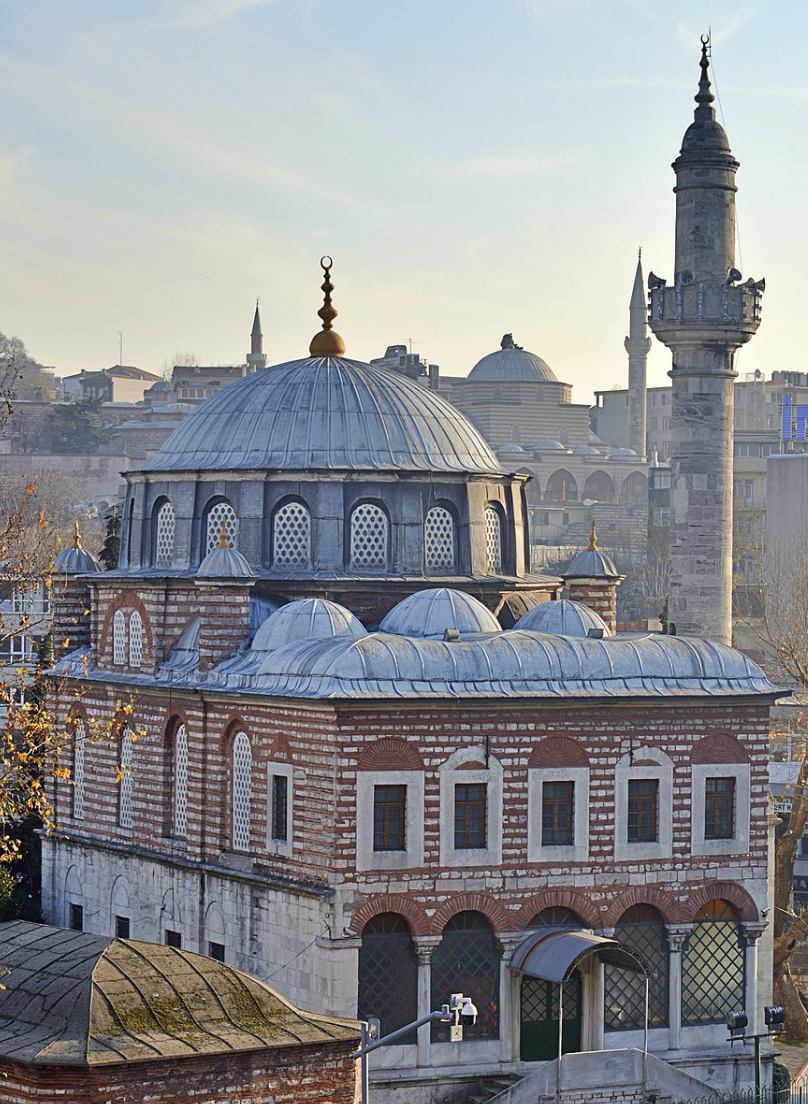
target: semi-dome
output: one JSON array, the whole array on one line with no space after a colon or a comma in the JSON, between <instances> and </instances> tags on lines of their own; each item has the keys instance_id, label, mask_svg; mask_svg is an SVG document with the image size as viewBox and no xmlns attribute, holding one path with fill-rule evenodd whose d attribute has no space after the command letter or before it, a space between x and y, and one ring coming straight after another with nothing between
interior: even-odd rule
<instances>
[{"instance_id":1,"label":"semi-dome","mask_svg":"<svg viewBox=\"0 0 808 1104\"><path fill-rule=\"evenodd\" d=\"M170 436L158 454L145 467L146 471L225 470L303 470L332 469L502 473L494 453L477 429L452 405L427 388L397 372L337 356L308 357L258 371L227 386L199 406Z\"/></svg>"},{"instance_id":2,"label":"semi-dome","mask_svg":"<svg viewBox=\"0 0 808 1104\"><path fill-rule=\"evenodd\" d=\"M360 636L366 633L365 627L348 609L332 601L318 598L309 598L290 602L269 616L259 628L251 645L253 651L271 651L296 641L311 640L339 636Z\"/></svg>"},{"instance_id":3,"label":"semi-dome","mask_svg":"<svg viewBox=\"0 0 808 1104\"><path fill-rule=\"evenodd\" d=\"M610 637L612 633L605 621L594 611L584 604L566 599L545 602L534 607L521 617L514 627L519 630L527 630L556 635L576 637L588 637L590 629L602 630L602 637Z\"/></svg>"},{"instance_id":4,"label":"semi-dome","mask_svg":"<svg viewBox=\"0 0 808 1104\"><path fill-rule=\"evenodd\" d=\"M468 381L481 382L526 382L531 383L558 382L554 372L542 358L514 344L512 335L508 334L503 337L501 348L478 361L468 376Z\"/></svg>"},{"instance_id":5,"label":"semi-dome","mask_svg":"<svg viewBox=\"0 0 808 1104\"><path fill-rule=\"evenodd\" d=\"M457 629L461 634L499 632L501 627L494 614L479 600L466 593L446 588L436 588L415 593L400 602L384 617L379 627L380 632L401 636L442 639L447 629Z\"/></svg>"}]
</instances>

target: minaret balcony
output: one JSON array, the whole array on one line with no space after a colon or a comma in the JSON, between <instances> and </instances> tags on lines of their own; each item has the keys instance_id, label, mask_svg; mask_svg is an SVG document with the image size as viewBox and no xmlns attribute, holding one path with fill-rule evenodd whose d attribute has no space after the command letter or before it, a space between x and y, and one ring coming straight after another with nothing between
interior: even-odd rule
<instances>
[{"instance_id":1,"label":"minaret balcony","mask_svg":"<svg viewBox=\"0 0 808 1104\"><path fill-rule=\"evenodd\" d=\"M760 325L762 304L762 289L751 280L744 284L718 283L714 281L695 281L670 287L661 282L649 292L649 324L653 332L664 342L664 332L675 331L680 324L698 329L703 326L720 331L740 331L744 336L740 337L740 343L748 340Z\"/></svg>"}]
</instances>

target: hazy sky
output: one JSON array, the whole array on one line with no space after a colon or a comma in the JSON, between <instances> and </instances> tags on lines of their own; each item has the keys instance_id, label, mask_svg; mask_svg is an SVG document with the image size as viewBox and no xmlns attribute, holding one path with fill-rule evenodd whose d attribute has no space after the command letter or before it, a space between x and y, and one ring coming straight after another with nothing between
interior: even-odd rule
<instances>
[{"instance_id":1,"label":"hazy sky","mask_svg":"<svg viewBox=\"0 0 808 1104\"><path fill-rule=\"evenodd\" d=\"M580 401L625 379L627 310L638 245L647 268L669 277L673 261L673 161L692 114L699 70L699 34L713 26L713 74L733 152L740 161L738 205L742 272L768 279L761 331L739 357L738 370L807 369L801 351L808 259L805 201L808 124L808 4L796 0L281 0L2 0L0 7L0 331L21 337L35 357L63 374L115 364L122 330L124 362L158 372L177 350L195 352L203 363L239 363L247 352L254 300L260 296L266 351L273 363L306 355L321 300L319 257L334 256L335 303L349 355L365 360L402 341L450 374L464 374L510 330L518 343L544 357ZM650 354L650 383L667 383L668 355L660 345Z\"/></svg>"}]
</instances>

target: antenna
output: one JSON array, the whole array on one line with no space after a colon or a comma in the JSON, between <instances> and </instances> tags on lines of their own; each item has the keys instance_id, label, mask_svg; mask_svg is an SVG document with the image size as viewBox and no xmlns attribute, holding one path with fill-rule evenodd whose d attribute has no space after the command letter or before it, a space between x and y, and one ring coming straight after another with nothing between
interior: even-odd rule
<instances>
[{"instance_id":1,"label":"antenna","mask_svg":"<svg viewBox=\"0 0 808 1104\"><path fill-rule=\"evenodd\" d=\"M122 349L122 332L118 330L118 335L119 355L118 364L121 365L123 364Z\"/></svg>"}]
</instances>

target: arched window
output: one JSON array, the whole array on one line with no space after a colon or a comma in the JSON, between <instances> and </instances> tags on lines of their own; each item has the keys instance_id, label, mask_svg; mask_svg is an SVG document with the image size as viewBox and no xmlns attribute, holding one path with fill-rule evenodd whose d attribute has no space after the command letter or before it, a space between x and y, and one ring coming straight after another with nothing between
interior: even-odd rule
<instances>
[{"instance_id":1,"label":"arched window","mask_svg":"<svg viewBox=\"0 0 808 1104\"><path fill-rule=\"evenodd\" d=\"M453 916L444 927L441 942L433 953L431 962L432 1008L446 1003L453 992L461 992L470 997L478 1010L478 1024L464 1029L464 1038L468 1041L487 1038L494 1039L499 1036L499 977L500 959L489 922L483 914L475 911L464 911ZM448 1028L442 1024L434 1024L433 1039L440 1041L448 1039Z\"/></svg>"},{"instance_id":2,"label":"arched window","mask_svg":"<svg viewBox=\"0 0 808 1104\"><path fill-rule=\"evenodd\" d=\"M441 506L433 506L426 514L424 525L424 560L426 573L455 573L455 532L454 519L449 510Z\"/></svg>"},{"instance_id":3,"label":"arched window","mask_svg":"<svg viewBox=\"0 0 808 1104\"><path fill-rule=\"evenodd\" d=\"M132 773L133 745L131 731L128 725L123 730L120 743L119 790L119 825L124 828L131 828L133 823L132 816L133 781Z\"/></svg>"},{"instance_id":4,"label":"arched window","mask_svg":"<svg viewBox=\"0 0 808 1104\"><path fill-rule=\"evenodd\" d=\"M358 1015L360 1019L375 1017L381 1020L381 1033L385 1035L417 1019L417 960L408 922L396 913L384 913L372 918L363 930L359 958ZM403 1041L416 1042L414 1036Z\"/></svg>"},{"instance_id":5,"label":"arched window","mask_svg":"<svg viewBox=\"0 0 808 1104\"><path fill-rule=\"evenodd\" d=\"M84 720L79 720L75 727L73 735L74 756L73 767L73 818L80 821L84 817L85 759L86 730Z\"/></svg>"},{"instance_id":6,"label":"arched window","mask_svg":"<svg viewBox=\"0 0 808 1104\"><path fill-rule=\"evenodd\" d=\"M218 547L222 536L223 527L229 547L235 548L237 544L237 521L235 512L230 504L225 501L219 501L210 508L207 515L205 549L204 554L206 555Z\"/></svg>"},{"instance_id":7,"label":"arched window","mask_svg":"<svg viewBox=\"0 0 808 1104\"><path fill-rule=\"evenodd\" d=\"M728 1011L745 1007L745 942L741 926L733 906L724 900L713 900L699 910L684 949L682 967L682 1023L689 1025L724 1022Z\"/></svg>"},{"instance_id":8,"label":"arched window","mask_svg":"<svg viewBox=\"0 0 808 1104\"><path fill-rule=\"evenodd\" d=\"M249 738L244 732L239 732L234 739L232 751L232 845L234 850L249 851L251 842L252 764L252 756Z\"/></svg>"},{"instance_id":9,"label":"arched window","mask_svg":"<svg viewBox=\"0 0 808 1104\"><path fill-rule=\"evenodd\" d=\"M372 503L362 503L352 510L350 525L350 565L353 570L386 570L388 561L388 521L387 516L382 508Z\"/></svg>"},{"instance_id":10,"label":"arched window","mask_svg":"<svg viewBox=\"0 0 808 1104\"><path fill-rule=\"evenodd\" d=\"M649 990L649 1027L665 1026L668 1022L669 949L666 931L662 917L656 909L647 905L636 905L624 912L615 928L615 938L631 951L635 951L648 966L650 975ZM608 965L605 969L605 1007L604 1024L606 1030L623 1030L644 1027L645 978L639 974Z\"/></svg>"},{"instance_id":11,"label":"arched window","mask_svg":"<svg viewBox=\"0 0 808 1104\"><path fill-rule=\"evenodd\" d=\"M303 503L291 500L275 510L272 527L272 545L273 567L301 568L306 569L311 567L311 514Z\"/></svg>"},{"instance_id":12,"label":"arched window","mask_svg":"<svg viewBox=\"0 0 808 1104\"><path fill-rule=\"evenodd\" d=\"M116 665L124 665L126 662L126 619L123 611L119 609L115 611L113 618L113 663Z\"/></svg>"},{"instance_id":13,"label":"arched window","mask_svg":"<svg viewBox=\"0 0 808 1104\"><path fill-rule=\"evenodd\" d=\"M177 837L184 838L187 834L187 801L188 779L188 751L186 727L183 723L177 728L174 738L174 832Z\"/></svg>"},{"instance_id":14,"label":"arched window","mask_svg":"<svg viewBox=\"0 0 808 1104\"><path fill-rule=\"evenodd\" d=\"M156 567L170 566L173 561L175 526L175 512L172 503L166 499L159 507L156 513L154 528L154 557L153 562Z\"/></svg>"},{"instance_id":15,"label":"arched window","mask_svg":"<svg viewBox=\"0 0 808 1104\"><path fill-rule=\"evenodd\" d=\"M129 664L132 669L136 670L141 667L143 655L143 624L139 612L135 610L131 613L129 625Z\"/></svg>"},{"instance_id":16,"label":"arched window","mask_svg":"<svg viewBox=\"0 0 808 1104\"><path fill-rule=\"evenodd\" d=\"M501 520L499 513L493 505L487 505L485 513L486 547L487 561L487 572L499 575L502 571L502 543Z\"/></svg>"}]
</instances>

